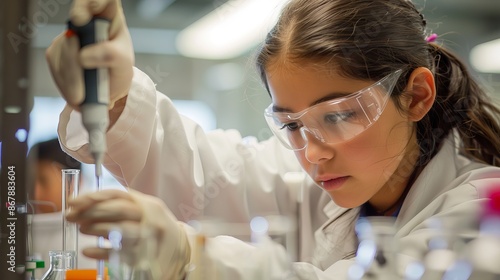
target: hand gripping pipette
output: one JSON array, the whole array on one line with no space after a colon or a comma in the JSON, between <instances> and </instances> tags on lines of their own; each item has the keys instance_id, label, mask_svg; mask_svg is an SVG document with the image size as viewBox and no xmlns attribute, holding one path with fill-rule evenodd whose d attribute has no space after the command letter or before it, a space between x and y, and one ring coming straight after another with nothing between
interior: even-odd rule
<instances>
[{"instance_id":1,"label":"hand gripping pipette","mask_svg":"<svg viewBox=\"0 0 500 280\"><path fill-rule=\"evenodd\" d=\"M89 150L94 159L97 191L101 191L101 186L100 181L102 173L102 165L104 154L106 150L106 134L109 124L108 106L109 100L109 86L108 69L102 68L97 69L84 69L85 96L84 100L80 107L82 116L82 122L89 135ZM67 27L76 33L79 39L81 48L94 43L108 40L109 24L109 20L95 17L88 24L81 26L77 26L69 22ZM104 260L99 260L97 266L97 279L100 280L104 279ZM104 242L104 237L99 237L97 246L102 247Z\"/></svg>"},{"instance_id":2,"label":"hand gripping pipette","mask_svg":"<svg viewBox=\"0 0 500 280\"><path fill-rule=\"evenodd\" d=\"M97 69L84 69L85 97L81 106L82 122L89 135L89 150L95 161L95 175L98 180L102 173L101 167L106 147L106 131L109 125L108 107L109 99L109 88L108 69L102 68ZM69 29L74 31L79 39L81 48L99 42L108 40L109 24L109 20L102 18L93 18L90 22L82 26L76 26L70 22L68 24Z\"/></svg>"}]
</instances>

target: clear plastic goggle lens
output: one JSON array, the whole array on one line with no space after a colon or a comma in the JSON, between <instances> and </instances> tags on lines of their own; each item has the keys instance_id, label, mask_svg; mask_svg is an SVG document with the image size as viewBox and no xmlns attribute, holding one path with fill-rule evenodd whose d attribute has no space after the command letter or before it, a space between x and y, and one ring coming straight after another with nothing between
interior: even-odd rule
<instances>
[{"instance_id":1,"label":"clear plastic goggle lens","mask_svg":"<svg viewBox=\"0 0 500 280\"><path fill-rule=\"evenodd\" d=\"M293 150L300 150L305 148L308 141L308 137L314 137L324 143L332 144L347 141L355 137L367 129L376 122L384 110L396 83L403 70L397 70L378 81L370 86L344 97L326 101L308 108L298 113L274 112L272 103L265 111L265 118L273 134L283 143L286 148Z\"/></svg>"}]
</instances>

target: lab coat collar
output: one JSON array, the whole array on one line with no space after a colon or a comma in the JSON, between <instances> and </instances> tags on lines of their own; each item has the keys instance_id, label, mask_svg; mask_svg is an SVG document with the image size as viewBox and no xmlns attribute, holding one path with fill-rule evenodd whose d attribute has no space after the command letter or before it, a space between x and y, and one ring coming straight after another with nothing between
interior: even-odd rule
<instances>
[{"instance_id":1,"label":"lab coat collar","mask_svg":"<svg viewBox=\"0 0 500 280\"><path fill-rule=\"evenodd\" d=\"M314 251L313 264L323 269L327 268L337 261L344 259L349 259L354 257L356 252L358 240L354 228L359 212L359 208L350 209L340 207L330 200L323 209L328 218L327 222L322 225L315 233L316 247Z\"/></svg>"},{"instance_id":2,"label":"lab coat collar","mask_svg":"<svg viewBox=\"0 0 500 280\"><path fill-rule=\"evenodd\" d=\"M440 150L428 164L417 178L411 188L401 208L400 212L405 212L405 216L412 217L427 205L429 200L436 196L441 192L449 190L444 188L437 188L434 186L446 186L457 177L457 170L458 166L463 164L459 163L457 146L455 134L451 133L443 142L443 145ZM341 215L349 209L337 206L326 192L322 195L321 200L326 199L330 200L323 206L323 211L330 221ZM359 206L357 209L359 213Z\"/></svg>"},{"instance_id":3,"label":"lab coat collar","mask_svg":"<svg viewBox=\"0 0 500 280\"><path fill-rule=\"evenodd\" d=\"M454 138L454 134L450 134L443 142L443 146L433 159L432 159L417 178L411 188L402 206L400 211L405 212L405 216L412 217L427 205L429 200L437 196L440 192L444 192L449 189L437 188L434 186L447 186L457 175L457 158L458 150ZM323 208L323 211L330 221L340 216L349 209L341 207L335 204L326 192L322 195L321 200L325 199L325 196L329 200ZM359 206L357 210L359 213Z\"/></svg>"},{"instance_id":4,"label":"lab coat collar","mask_svg":"<svg viewBox=\"0 0 500 280\"><path fill-rule=\"evenodd\" d=\"M426 166L413 184L403 204L395 226L406 224L407 221L413 218L420 212L436 197L441 193L448 191L454 184L450 184L457 176L457 170L461 164L458 154L458 149L454 137L454 133L452 133L443 141L443 145L440 150ZM462 161L465 158L461 157Z\"/></svg>"},{"instance_id":5,"label":"lab coat collar","mask_svg":"<svg viewBox=\"0 0 500 280\"><path fill-rule=\"evenodd\" d=\"M423 209L427 206L430 200L449 189L450 182L456 178L458 166L462 165L458 156L458 151L454 140L453 133L444 142L440 150L424 169L412 186L403 204L396 222L396 228L398 225L405 225L407 221L413 218ZM335 204L325 192L318 202L323 202L326 196L329 200L323 208L323 211L328 218L327 222L322 225L315 233L316 247L314 252L313 263L320 268L325 269L335 262L339 260L351 258L355 256L358 241L355 231L355 224L359 216L360 211L360 207L350 209L341 207Z\"/></svg>"}]
</instances>

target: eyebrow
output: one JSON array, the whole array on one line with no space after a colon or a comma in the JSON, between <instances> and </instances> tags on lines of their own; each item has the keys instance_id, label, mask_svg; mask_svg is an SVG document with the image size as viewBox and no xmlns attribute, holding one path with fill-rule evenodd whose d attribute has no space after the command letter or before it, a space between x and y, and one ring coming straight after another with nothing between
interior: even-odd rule
<instances>
[{"instance_id":1,"label":"eyebrow","mask_svg":"<svg viewBox=\"0 0 500 280\"><path fill-rule=\"evenodd\" d=\"M344 97L349 95L353 93L351 92L333 92L335 93L331 93L317 100L316 100L309 105L309 107L313 106L320 103L334 99ZM287 108L278 106L277 105L273 105L273 112L285 112L292 113L293 111Z\"/></svg>"}]
</instances>

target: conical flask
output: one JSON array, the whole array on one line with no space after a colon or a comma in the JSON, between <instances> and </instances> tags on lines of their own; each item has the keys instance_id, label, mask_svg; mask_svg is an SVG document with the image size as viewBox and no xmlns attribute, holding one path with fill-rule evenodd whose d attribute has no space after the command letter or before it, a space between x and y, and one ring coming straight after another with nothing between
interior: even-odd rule
<instances>
[{"instance_id":1,"label":"conical flask","mask_svg":"<svg viewBox=\"0 0 500 280\"><path fill-rule=\"evenodd\" d=\"M64 280L67 269L75 269L75 251L69 251L66 252L62 251L49 251L50 264L49 268L42 277L41 280Z\"/></svg>"}]
</instances>

